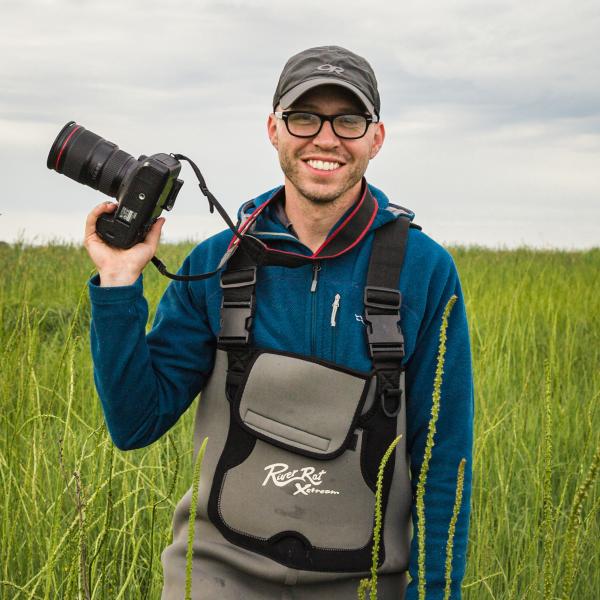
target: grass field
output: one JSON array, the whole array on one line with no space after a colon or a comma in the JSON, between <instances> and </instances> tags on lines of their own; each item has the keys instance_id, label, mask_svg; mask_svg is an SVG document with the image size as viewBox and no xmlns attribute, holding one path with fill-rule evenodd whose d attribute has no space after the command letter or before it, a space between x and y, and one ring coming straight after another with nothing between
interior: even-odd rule
<instances>
[{"instance_id":1,"label":"grass field","mask_svg":"<svg viewBox=\"0 0 600 600\"><path fill-rule=\"evenodd\" d=\"M162 581L159 553L170 540L170 521L175 504L192 482L192 408L164 438L148 448L125 453L112 448L93 384L88 335L90 313L86 285L92 266L81 248L56 245L41 247L0 246L2 273L0 296L0 598L74 599L90 597L96 599L159 598ZM584 252L498 251L456 248L452 250L460 272L470 319L476 386L476 424L473 497L468 566L462 592L465 600L559 599L597 600L600 596L600 495L597 481L588 477L600 439L600 249ZM149 266L145 276L145 289L152 311L167 282ZM191 245L162 246L159 254L173 271Z\"/></svg>"}]
</instances>

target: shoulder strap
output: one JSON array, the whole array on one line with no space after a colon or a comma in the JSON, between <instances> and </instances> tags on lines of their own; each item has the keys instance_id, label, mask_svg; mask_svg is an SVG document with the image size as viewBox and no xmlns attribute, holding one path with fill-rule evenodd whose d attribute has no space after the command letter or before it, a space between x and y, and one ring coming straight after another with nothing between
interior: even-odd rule
<instances>
[{"instance_id":1,"label":"shoulder strap","mask_svg":"<svg viewBox=\"0 0 600 600\"><path fill-rule=\"evenodd\" d=\"M401 298L398 287L408 235L410 220L401 216L393 221L379 228L375 233L364 292L365 315L369 351L377 378L377 394L381 401L384 412L391 417L397 416L401 407L402 393L401 381L403 368L401 362L404 355L404 338L399 327ZM223 298L221 306L221 328L218 338L218 347L227 350L229 358L228 382L234 384L241 374L244 364L251 353L250 334L255 307L256 259L240 247L229 260L226 270L221 273L221 286L223 290Z\"/></svg>"},{"instance_id":2,"label":"shoulder strap","mask_svg":"<svg viewBox=\"0 0 600 600\"><path fill-rule=\"evenodd\" d=\"M217 341L219 346L227 348L249 344L251 325L255 307L255 291L257 268L256 261L246 251L243 245L232 255L228 262L225 270L221 272L220 285L223 291L223 296L221 306L221 327Z\"/></svg>"},{"instance_id":3,"label":"shoulder strap","mask_svg":"<svg viewBox=\"0 0 600 600\"><path fill-rule=\"evenodd\" d=\"M376 230L373 243L367 277L367 286L391 288L397 291L400 274L402 268L410 223L409 219L401 216Z\"/></svg>"},{"instance_id":4,"label":"shoulder strap","mask_svg":"<svg viewBox=\"0 0 600 600\"><path fill-rule=\"evenodd\" d=\"M228 363L226 378L226 392L229 397L233 398L238 385L242 380L247 365L252 357L254 350L250 342L251 331L255 308L255 292L257 268L255 259L247 253L245 247L241 246L230 258L225 269L220 276L220 285L223 291L220 313L220 329L217 340L217 348L227 351Z\"/></svg>"},{"instance_id":5,"label":"shoulder strap","mask_svg":"<svg viewBox=\"0 0 600 600\"><path fill-rule=\"evenodd\" d=\"M404 258L410 223L410 219L400 216L397 219L379 228L375 233L367 276L367 283L364 289L365 319L369 350L377 380L377 395L381 402L384 413L391 417L397 416L401 408L402 396L402 360L404 356L404 338L399 325L400 319L401 295L399 288L399 281Z\"/></svg>"}]
</instances>

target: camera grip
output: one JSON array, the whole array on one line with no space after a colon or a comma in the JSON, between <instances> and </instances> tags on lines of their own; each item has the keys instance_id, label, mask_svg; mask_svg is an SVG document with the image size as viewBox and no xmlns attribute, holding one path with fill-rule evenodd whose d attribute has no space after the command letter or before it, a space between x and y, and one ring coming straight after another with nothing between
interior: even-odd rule
<instances>
[{"instance_id":1,"label":"camera grip","mask_svg":"<svg viewBox=\"0 0 600 600\"><path fill-rule=\"evenodd\" d=\"M156 220L156 218L151 219L145 226L140 229L133 229L131 228L113 215L107 215L103 214L98 219L96 223L96 231L100 238L108 244L108 245L124 249L128 249L140 242L144 240L150 228Z\"/></svg>"}]
</instances>

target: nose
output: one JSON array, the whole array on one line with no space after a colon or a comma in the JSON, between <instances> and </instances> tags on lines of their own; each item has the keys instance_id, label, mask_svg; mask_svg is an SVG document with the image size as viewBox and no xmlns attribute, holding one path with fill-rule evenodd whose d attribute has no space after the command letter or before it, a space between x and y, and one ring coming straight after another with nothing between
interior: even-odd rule
<instances>
[{"instance_id":1,"label":"nose","mask_svg":"<svg viewBox=\"0 0 600 600\"><path fill-rule=\"evenodd\" d=\"M336 135L333 130L331 122L324 121L320 131L313 139L313 144L320 147L325 148L333 148L339 146L340 142L339 138Z\"/></svg>"}]
</instances>

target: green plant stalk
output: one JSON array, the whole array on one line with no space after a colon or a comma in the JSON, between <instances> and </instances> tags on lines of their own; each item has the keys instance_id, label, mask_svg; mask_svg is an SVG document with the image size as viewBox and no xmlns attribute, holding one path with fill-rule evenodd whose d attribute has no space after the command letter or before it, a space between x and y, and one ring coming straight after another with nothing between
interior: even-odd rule
<instances>
[{"instance_id":1,"label":"green plant stalk","mask_svg":"<svg viewBox=\"0 0 600 600\"><path fill-rule=\"evenodd\" d=\"M130 595L124 596L128 589L129 584L135 572L135 567L137 564L138 556L143 542L143 538L140 538L134 548L134 552L131 561L130 566L125 579L118 594L114 600L121 600L124 598L130 598Z\"/></svg>"},{"instance_id":2,"label":"green plant stalk","mask_svg":"<svg viewBox=\"0 0 600 600\"><path fill-rule=\"evenodd\" d=\"M69 326L66 340L65 341L63 352L56 370L55 380L52 389L52 393L55 394L60 376L62 367L66 353L69 348L71 339L74 329L75 323L79 315L84 297L86 296L88 289L87 281L81 288L76 307L73 313ZM88 280L97 270L94 269L89 272Z\"/></svg>"},{"instance_id":3,"label":"green plant stalk","mask_svg":"<svg viewBox=\"0 0 600 600\"><path fill-rule=\"evenodd\" d=\"M454 507L449 527L448 538L446 550L445 577L445 581L444 600L449 600L451 592L451 582L453 551L453 543L455 534L455 530L462 503L462 498L464 486L464 474L466 459L462 458L459 464L457 475L457 483Z\"/></svg>"},{"instance_id":4,"label":"green plant stalk","mask_svg":"<svg viewBox=\"0 0 600 600\"><path fill-rule=\"evenodd\" d=\"M439 412L447 336L448 318L453 306L457 299L457 295L452 295L445 306L442 317L436 370L433 387L431 416L429 422L423 462L420 471L417 485L416 506L419 527L418 532L418 588L419 600L425 600L426 594L425 543L425 507L424 500L427 477L431 457Z\"/></svg>"},{"instance_id":5,"label":"green plant stalk","mask_svg":"<svg viewBox=\"0 0 600 600\"><path fill-rule=\"evenodd\" d=\"M74 593L72 589L76 584L78 577L72 575L72 571L75 569L71 569L67 571L67 583L64 598L73 598L75 597ZM76 599L80 600L81 596L79 594ZM77 562L80 559L76 558Z\"/></svg>"},{"instance_id":6,"label":"green plant stalk","mask_svg":"<svg viewBox=\"0 0 600 600\"><path fill-rule=\"evenodd\" d=\"M544 535L543 548L544 552L543 567L544 591L544 600L553 600L552 580L554 574L553 563L553 550L554 508L552 496L552 469L553 453L552 438L553 434L551 380L549 361L545 360L545 411L544 434L544 469L543 492L543 525Z\"/></svg>"},{"instance_id":7,"label":"green plant stalk","mask_svg":"<svg viewBox=\"0 0 600 600\"><path fill-rule=\"evenodd\" d=\"M91 600L90 590L87 577L87 563L86 520L85 515L86 505L80 473L74 470L73 474L76 483L77 505L77 509L79 517L79 543L78 547L79 559L79 577L81 588L86 600Z\"/></svg>"},{"instance_id":8,"label":"green plant stalk","mask_svg":"<svg viewBox=\"0 0 600 600\"><path fill-rule=\"evenodd\" d=\"M110 440L107 440L108 445L109 459L107 492L105 514L105 520L101 536L94 554L89 562L88 571L88 580L90 583L90 587L92 587L92 569L94 563L100 554L106 540L112 519L113 500L112 481L114 461L114 446Z\"/></svg>"},{"instance_id":9,"label":"green plant stalk","mask_svg":"<svg viewBox=\"0 0 600 600\"><path fill-rule=\"evenodd\" d=\"M188 538L186 558L186 573L185 596L185 600L191 600L192 572L193 550L193 546L195 535L195 523L202 463L206 447L208 440L207 436L203 441L198 452L195 463L194 468L192 486L192 491L188 529Z\"/></svg>"},{"instance_id":10,"label":"green plant stalk","mask_svg":"<svg viewBox=\"0 0 600 600\"><path fill-rule=\"evenodd\" d=\"M61 512L62 511L64 494L60 492L60 483L58 487L59 493L55 505L51 532L50 537L50 543L49 548L50 550L55 547ZM49 558L44 593L44 600L50 600L50 592L54 574L53 571L56 560L55 556L50 555L50 560ZM61 452L60 441L59 442L59 452Z\"/></svg>"},{"instance_id":11,"label":"green plant stalk","mask_svg":"<svg viewBox=\"0 0 600 600\"><path fill-rule=\"evenodd\" d=\"M391 455L402 437L402 434L394 439L387 449L382 458L379 467L376 485L375 508L375 525L373 535L372 562L370 583L370 600L377 600L377 571L379 556L381 536L382 518L382 506L383 480L385 467Z\"/></svg>"},{"instance_id":12,"label":"green plant stalk","mask_svg":"<svg viewBox=\"0 0 600 600\"><path fill-rule=\"evenodd\" d=\"M358 600L366 600L366 593L368 589L369 589L371 585L371 582L369 578L364 578L360 580L359 586L357 591L358 595Z\"/></svg>"},{"instance_id":13,"label":"green plant stalk","mask_svg":"<svg viewBox=\"0 0 600 600\"><path fill-rule=\"evenodd\" d=\"M577 541L578 533L582 520L582 513L583 505L598 475L600 464L600 444L598 444L588 472L583 482L578 488L573 501L568 524L566 538L566 553L564 575L563 579L564 583L562 597L565 600L572 600L576 571Z\"/></svg>"},{"instance_id":14,"label":"green plant stalk","mask_svg":"<svg viewBox=\"0 0 600 600\"><path fill-rule=\"evenodd\" d=\"M141 587L141 597L146 599L151 589L152 577L152 571L154 551L154 535L156 512L158 506L168 500L173 493L176 485L179 473L179 453L176 445L171 435L168 435L168 439L174 449L175 455L175 466L172 480L169 488L166 494L152 505L150 531L150 556L147 576L144 580Z\"/></svg>"}]
</instances>

